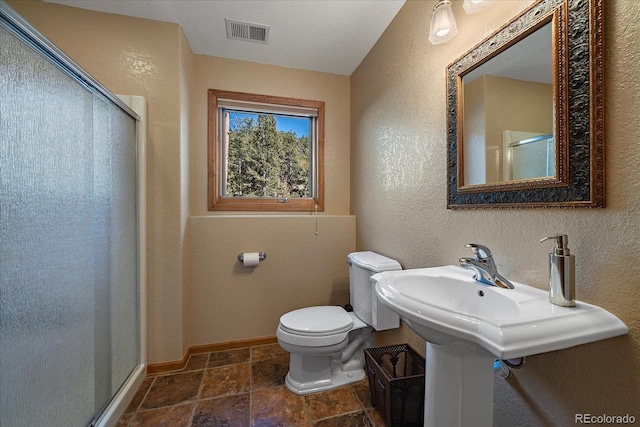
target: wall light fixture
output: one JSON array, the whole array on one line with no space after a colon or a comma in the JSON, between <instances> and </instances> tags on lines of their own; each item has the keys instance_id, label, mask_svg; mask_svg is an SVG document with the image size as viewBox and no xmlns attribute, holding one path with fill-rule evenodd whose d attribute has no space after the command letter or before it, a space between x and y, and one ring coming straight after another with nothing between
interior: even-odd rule
<instances>
[{"instance_id":1,"label":"wall light fixture","mask_svg":"<svg viewBox=\"0 0 640 427\"><path fill-rule=\"evenodd\" d=\"M458 34L457 26L454 14L452 9L450 0L441 0L433 7L433 14L431 19L429 41L435 45L448 42L450 40Z\"/></svg>"},{"instance_id":2,"label":"wall light fixture","mask_svg":"<svg viewBox=\"0 0 640 427\"><path fill-rule=\"evenodd\" d=\"M451 0L439 0L434 7L430 27L429 41L434 45L446 43L458 34L457 25L451 4ZM471 14L481 12L490 7L496 0L463 0L463 8L467 14Z\"/></svg>"},{"instance_id":3,"label":"wall light fixture","mask_svg":"<svg viewBox=\"0 0 640 427\"><path fill-rule=\"evenodd\" d=\"M481 12L489 8L496 0L464 0L463 5L464 10L467 14L471 14Z\"/></svg>"}]
</instances>

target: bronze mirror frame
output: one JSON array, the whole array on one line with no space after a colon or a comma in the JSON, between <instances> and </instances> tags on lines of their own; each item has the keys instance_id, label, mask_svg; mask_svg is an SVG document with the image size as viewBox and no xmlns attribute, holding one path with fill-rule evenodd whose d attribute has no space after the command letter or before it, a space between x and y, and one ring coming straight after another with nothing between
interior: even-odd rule
<instances>
[{"instance_id":1,"label":"bronze mirror frame","mask_svg":"<svg viewBox=\"0 0 640 427\"><path fill-rule=\"evenodd\" d=\"M605 207L604 186L604 71L603 43L603 0L539 0L447 67L448 190L447 209L507 208L536 208L577 207L600 208ZM462 145L463 77L470 72L551 21L552 35L556 152L556 176L551 178L464 186L463 180Z\"/></svg>"}]
</instances>

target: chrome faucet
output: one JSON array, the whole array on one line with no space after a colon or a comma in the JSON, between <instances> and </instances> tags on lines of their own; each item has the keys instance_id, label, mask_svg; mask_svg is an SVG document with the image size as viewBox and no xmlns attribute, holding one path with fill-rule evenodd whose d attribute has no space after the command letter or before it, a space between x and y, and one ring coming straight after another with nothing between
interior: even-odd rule
<instances>
[{"instance_id":1,"label":"chrome faucet","mask_svg":"<svg viewBox=\"0 0 640 427\"><path fill-rule=\"evenodd\" d=\"M462 267L471 269L476 272L474 279L480 282L493 286L511 289L515 288L512 283L497 272L497 268L490 250L486 246L471 243L464 246L472 250L476 258L460 258L459 262Z\"/></svg>"}]
</instances>

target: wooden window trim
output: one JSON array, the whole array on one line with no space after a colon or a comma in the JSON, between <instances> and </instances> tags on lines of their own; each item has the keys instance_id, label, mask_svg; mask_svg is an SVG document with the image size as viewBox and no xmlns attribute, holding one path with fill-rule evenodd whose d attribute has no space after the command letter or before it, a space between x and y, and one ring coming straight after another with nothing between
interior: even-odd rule
<instances>
[{"instance_id":1,"label":"wooden window trim","mask_svg":"<svg viewBox=\"0 0 640 427\"><path fill-rule=\"evenodd\" d=\"M208 211L324 211L324 102L291 98L209 89L208 94ZM222 163L220 155L222 144L219 137L220 133L218 129L219 124L218 103L218 98L278 105L317 108L317 139L314 159L316 168L315 185L315 199L309 198L292 198L283 204L282 199L272 198L253 198L223 197L221 193L221 185L220 181Z\"/></svg>"}]
</instances>

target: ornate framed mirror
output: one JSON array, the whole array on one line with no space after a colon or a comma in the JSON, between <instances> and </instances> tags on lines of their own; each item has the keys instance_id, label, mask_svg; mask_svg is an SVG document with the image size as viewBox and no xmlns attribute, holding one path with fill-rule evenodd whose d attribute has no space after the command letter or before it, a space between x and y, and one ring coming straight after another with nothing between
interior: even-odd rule
<instances>
[{"instance_id":1,"label":"ornate framed mirror","mask_svg":"<svg viewBox=\"0 0 640 427\"><path fill-rule=\"evenodd\" d=\"M448 173L448 209L495 208L580 207L604 207L603 31L603 0L539 0L447 67Z\"/></svg>"}]
</instances>

